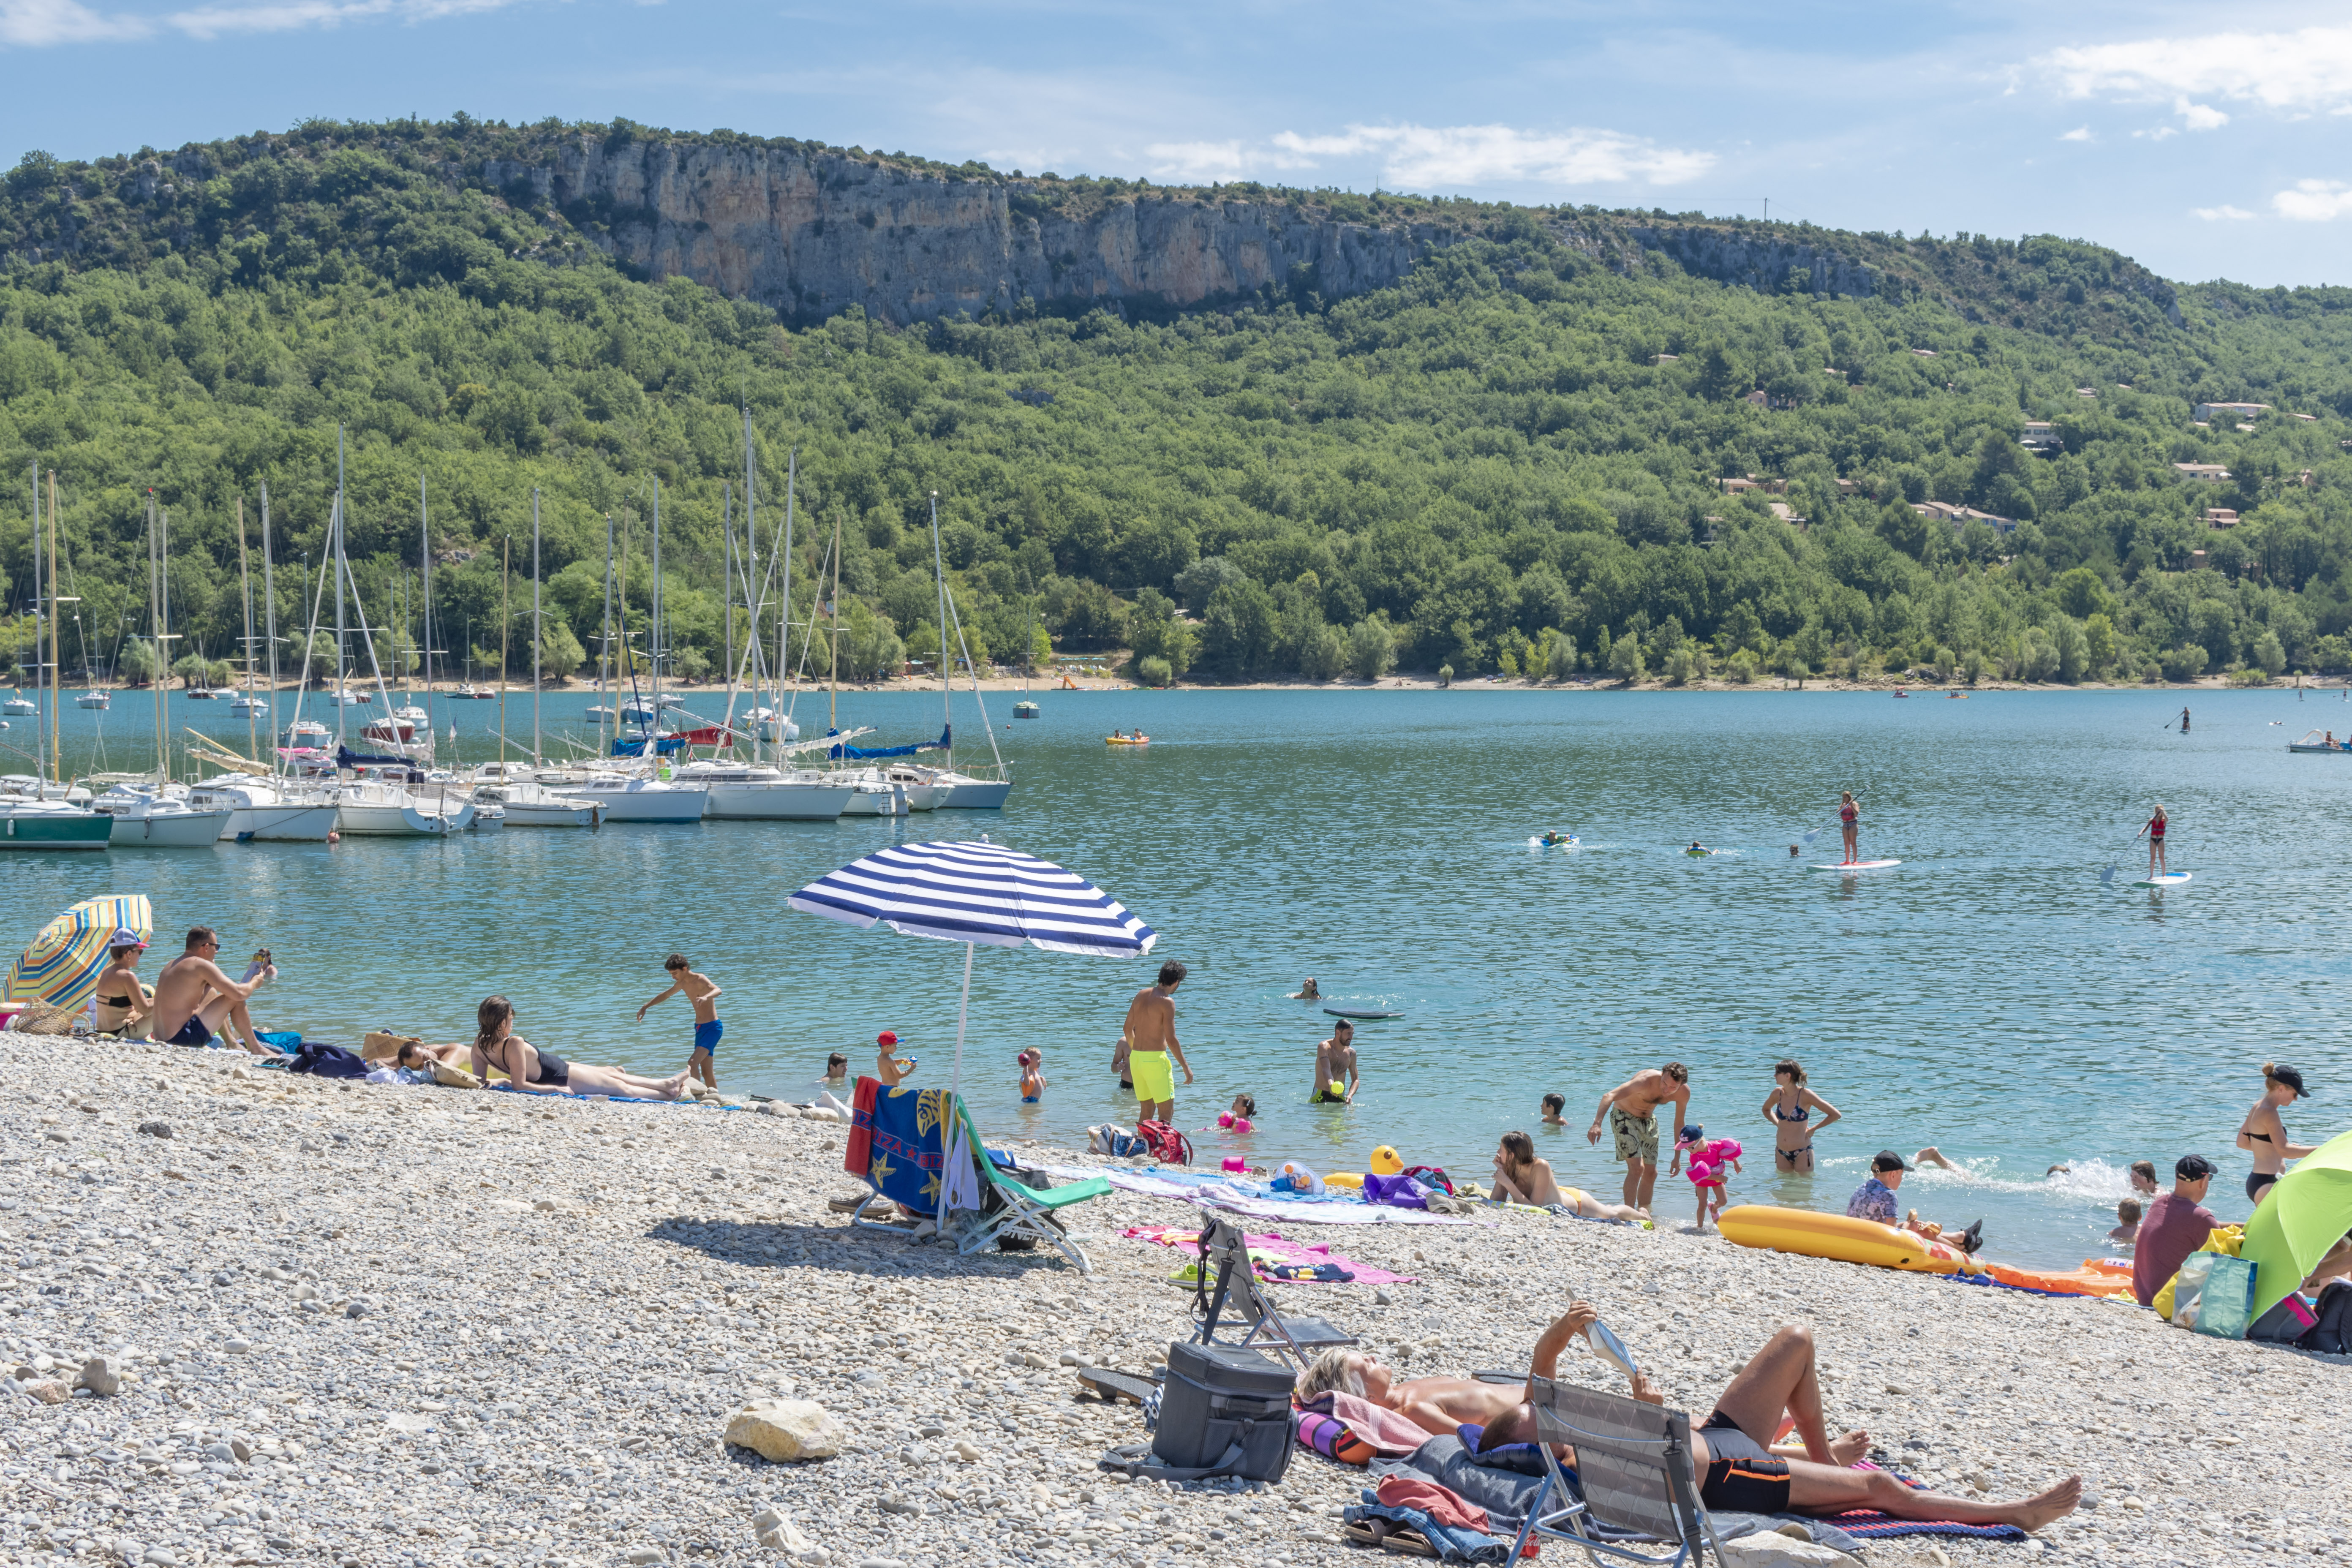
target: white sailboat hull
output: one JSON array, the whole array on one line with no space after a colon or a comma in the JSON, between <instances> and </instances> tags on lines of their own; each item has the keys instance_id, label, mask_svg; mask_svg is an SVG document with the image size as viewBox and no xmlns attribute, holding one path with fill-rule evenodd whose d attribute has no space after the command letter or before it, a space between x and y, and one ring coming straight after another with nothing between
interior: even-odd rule
<instances>
[{"instance_id":1,"label":"white sailboat hull","mask_svg":"<svg viewBox=\"0 0 2352 1568\"><path fill-rule=\"evenodd\" d=\"M1012 785L1009 781L994 782L972 780L955 783L950 788L949 796L941 805L946 809L1001 809L1005 804Z\"/></svg>"},{"instance_id":2,"label":"white sailboat hull","mask_svg":"<svg viewBox=\"0 0 2352 1568\"><path fill-rule=\"evenodd\" d=\"M836 787L847 797L840 815L846 816L896 816L907 815L908 809L905 787L892 784L862 783Z\"/></svg>"},{"instance_id":3,"label":"white sailboat hull","mask_svg":"<svg viewBox=\"0 0 2352 1568\"><path fill-rule=\"evenodd\" d=\"M843 816L850 792L835 786L784 781L754 780L739 782L712 782L706 786L709 794L708 816L716 818L740 820L794 820L830 821Z\"/></svg>"},{"instance_id":4,"label":"white sailboat hull","mask_svg":"<svg viewBox=\"0 0 2352 1568\"><path fill-rule=\"evenodd\" d=\"M409 836L439 837L467 829L473 822L474 807L470 801L454 798L444 801L426 800L342 802L338 808L339 829L343 836Z\"/></svg>"},{"instance_id":5,"label":"white sailboat hull","mask_svg":"<svg viewBox=\"0 0 2352 1568\"><path fill-rule=\"evenodd\" d=\"M220 838L239 841L286 841L325 842L337 825L339 807L331 804L284 804L232 808L219 834Z\"/></svg>"},{"instance_id":6,"label":"white sailboat hull","mask_svg":"<svg viewBox=\"0 0 2352 1568\"><path fill-rule=\"evenodd\" d=\"M217 842L231 813L225 811L189 811L150 814L116 814L110 836L111 847L203 847Z\"/></svg>"},{"instance_id":7,"label":"white sailboat hull","mask_svg":"<svg viewBox=\"0 0 2352 1568\"><path fill-rule=\"evenodd\" d=\"M633 780L619 787L566 784L549 786L558 794L603 807L605 821L612 823L681 823L699 821L707 810L709 793L706 787L677 785L657 781Z\"/></svg>"}]
</instances>

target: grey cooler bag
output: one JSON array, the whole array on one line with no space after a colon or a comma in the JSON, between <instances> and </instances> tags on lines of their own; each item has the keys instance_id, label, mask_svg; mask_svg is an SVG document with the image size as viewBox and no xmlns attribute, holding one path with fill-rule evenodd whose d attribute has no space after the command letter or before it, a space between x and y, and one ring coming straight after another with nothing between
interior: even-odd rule
<instances>
[{"instance_id":1,"label":"grey cooler bag","mask_svg":"<svg viewBox=\"0 0 2352 1568\"><path fill-rule=\"evenodd\" d=\"M1154 1438L1147 1452L1140 1445L1114 1450L1101 1461L1102 1467L1149 1479L1184 1480L1227 1477L1272 1483L1282 1479L1292 1454L1295 1429L1291 1405L1296 1375L1284 1363L1255 1351L1224 1344L1171 1343Z\"/></svg>"}]
</instances>

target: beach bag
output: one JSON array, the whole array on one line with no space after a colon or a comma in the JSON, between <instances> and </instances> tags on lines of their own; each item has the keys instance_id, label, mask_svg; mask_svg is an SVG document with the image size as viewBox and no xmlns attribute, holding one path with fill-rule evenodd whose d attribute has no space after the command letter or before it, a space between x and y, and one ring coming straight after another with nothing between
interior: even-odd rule
<instances>
[{"instance_id":1,"label":"beach bag","mask_svg":"<svg viewBox=\"0 0 2352 1568\"><path fill-rule=\"evenodd\" d=\"M1455 1188L1444 1168L1419 1164L1405 1167L1401 1174L1417 1179L1425 1187L1439 1189L1450 1195L1458 1195Z\"/></svg>"},{"instance_id":2,"label":"beach bag","mask_svg":"<svg viewBox=\"0 0 2352 1568\"><path fill-rule=\"evenodd\" d=\"M1402 1174L1390 1176L1369 1173L1364 1179L1364 1200L1369 1203L1412 1209L1426 1209L1427 1193L1412 1177Z\"/></svg>"},{"instance_id":3,"label":"beach bag","mask_svg":"<svg viewBox=\"0 0 2352 1568\"><path fill-rule=\"evenodd\" d=\"M1168 1373L1152 1443L1114 1449L1100 1461L1101 1467L1145 1479L1181 1481L1218 1477L1276 1483L1285 1475L1297 1440L1291 1403L1296 1375L1283 1363L1255 1350L1223 1344L1171 1343L1168 1352Z\"/></svg>"},{"instance_id":4,"label":"beach bag","mask_svg":"<svg viewBox=\"0 0 2352 1568\"><path fill-rule=\"evenodd\" d=\"M2255 1270L2252 1261L2219 1252L2199 1252L2185 1260L2177 1278L2173 1322L2203 1336L2244 1339L2252 1321Z\"/></svg>"},{"instance_id":5,"label":"beach bag","mask_svg":"<svg viewBox=\"0 0 2352 1568\"><path fill-rule=\"evenodd\" d=\"M2333 1354L2352 1352L2352 1285L2337 1279L2326 1285L2314 1308L2316 1323L2296 1342L2300 1349Z\"/></svg>"},{"instance_id":6,"label":"beach bag","mask_svg":"<svg viewBox=\"0 0 2352 1568\"><path fill-rule=\"evenodd\" d=\"M1162 1163L1183 1165L1192 1163L1192 1148L1185 1135L1168 1122L1147 1119L1139 1125L1138 1131L1152 1158Z\"/></svg>"},{"instance_id":7,"label":"beach bag","mask_svg":"<svg viewBox=\"0 0 2352 1568\"><path fill-rule=\"evenodd\" d=\"M306 1074L331 1079L365 1079L370 1070L368 1065L357 1055L343 1047L318 1043L305 1043L286 1070L298 1074Z\"/></svg>"},{"instance_id":8,"label":"beach bag","mask_svg":"<svg viewBox=\"0 0 2352 1568\"><path fill-rule=\"evenodd\" d=\"M404 1045L423 1045L421 1037L397 1036L383 1030L366 1032L362 1038L362 1055L363 1059L373 1062L380 1060L396 1060Z\"/></svg>"},{"instance_id":9,"label":"beach bag","mask_svg":"<svg viewBox=\"0 0 2352 1568\"><path fill-rule=\"evenodd\" d=\"M2311 1304L2305 1301L2298 1293L2292 1291L2260 1317L2248 1331L2246 1337L2250 1342L2297 1345L2304 1336L2317 1326L2317 1316Z\"/></svg>"},{"instance_id":10,"label":"beach bag","mask_svg":"<svg viewBox=\"0 0 2352 1568\"><path fill-rule=\"evenodd\" d=\"M2240 1254L2245 1226L2234 1224L2213 1228L2199 1249L2199 1253L2218 1253L2234 1257ZM2150 1304L2159 1316L2168 1320L2175 1319L2175 1295L2179 1278L2177 1274L2158 1293Z\"/></svg>"},{"instance_id":11,"label":"beach bag","mask_svg":"<svg viewBox=\"0 0 2352 1568\"><path fill-rule=\"evenodd\" d=\"M1142 1139L1115 1124L1101 1124L1088 1129L1088 1148L1091 1152L1117 1157L1127 1157L1143 1154L1149 1152L1149 1147Z\"/></svg>"}]
</instances>

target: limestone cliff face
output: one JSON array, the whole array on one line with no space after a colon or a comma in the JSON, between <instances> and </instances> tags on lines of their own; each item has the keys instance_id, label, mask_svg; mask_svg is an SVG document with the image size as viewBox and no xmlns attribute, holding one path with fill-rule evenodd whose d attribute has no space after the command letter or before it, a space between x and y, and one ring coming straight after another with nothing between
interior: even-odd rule
<instances>
[{"instance_id":1,"label":"limestone cliff face","mask_svg":"<svg viewBox=\"0 0 2352 1568\"><path fill-rule=\"evenodd\" d=\"M1047 310L1093 305L1160 310L1198 306L1300 282L1331 299L1386 287L1454 236L1431 226L1380 227L1325 220L1286 203L1141 196L1075 218L1044 209L1022 182L982 181L871 163L845 153L688 141L607 142L581 136L529 161L488 160L480 178L494 190L521 187L563 209L598 244L652 277L687 276L729 296L759 300L798 321L824 319L853 304L896 323L1018 307L1024 298Z\"/></svg>"}]
</instances>

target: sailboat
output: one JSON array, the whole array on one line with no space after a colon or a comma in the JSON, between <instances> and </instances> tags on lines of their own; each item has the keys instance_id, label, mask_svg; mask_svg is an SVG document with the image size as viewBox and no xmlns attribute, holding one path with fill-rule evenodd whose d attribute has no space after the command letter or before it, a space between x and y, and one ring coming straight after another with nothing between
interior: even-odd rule
<instances>
[{"instance_id":1,"label":"sailboat","mask_svg":"<svg viewBox=\"0 0 2352 1568\"><path fill-rule=\"evenodd\" d=\"M937 492L931 493L931 529L934 538L935 574L940 593L942 699L951 737L951 712L948 712L953 660L949 651L951 646L961 647L972 680L972 694L993 755L995 778L984 778L955 770L951 747L946 768L926 769L934 786L946 790L938 805L945 809L1002 809L1012 787L1008 769L997 747L980 691L977 668L962 638L960 621L946 588L937 510ZM956 639L952 646L948 639L951 625Z\"/></svg>"},{"instance_id":2,"label":"sailboat","mask_svg":"<svg viewBox=\"0 0 2352 1568\"><path fill-rule=\"evenodd\" d=\"M50 481L47 624L50 630L47 689L52 699L49 725L38 722L39 704L30 704L36 716L37 776L0 781L0 849L100 851L110 843L110 819L73 802L61 776L62 767L51 732L56 729L54 700L58 688L56 555L59 527L54 470ZM32 531L35 600L33 654L37 679L42 673L40 634L43 619L40 599L42 562L37 464L34 468ZM25 702L20 691L13 701Z\"/></svg>"}]
</instances>

